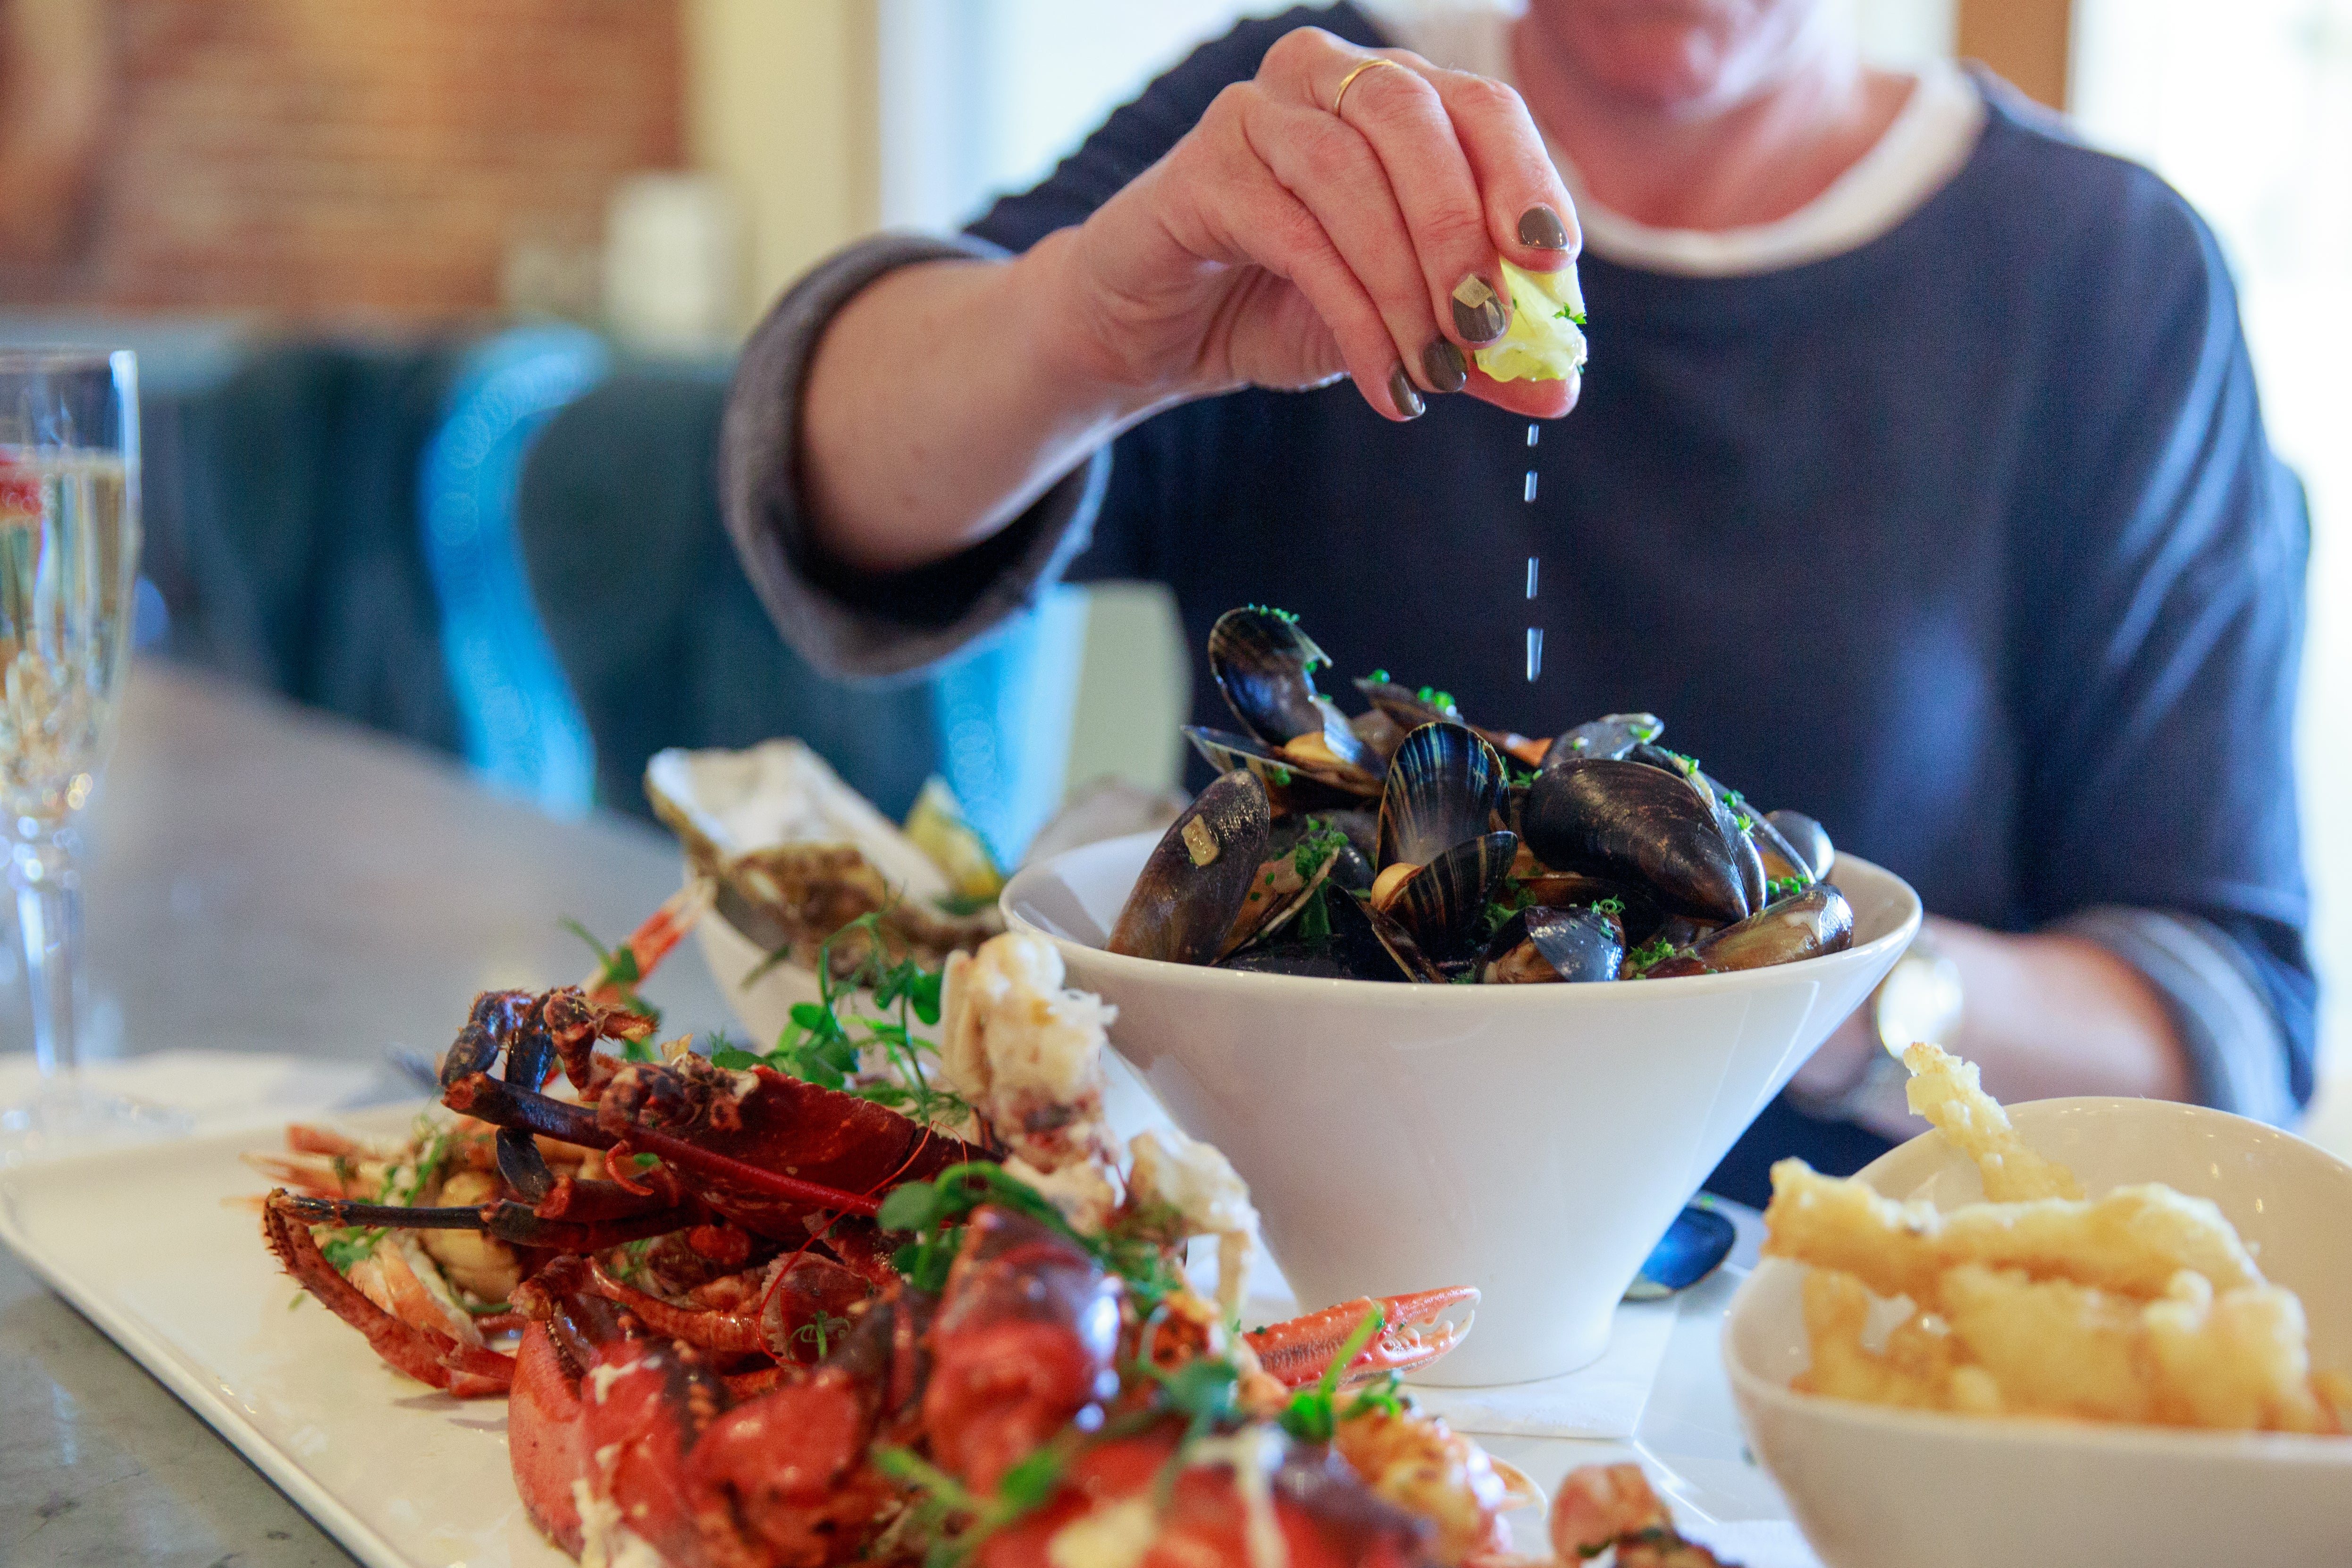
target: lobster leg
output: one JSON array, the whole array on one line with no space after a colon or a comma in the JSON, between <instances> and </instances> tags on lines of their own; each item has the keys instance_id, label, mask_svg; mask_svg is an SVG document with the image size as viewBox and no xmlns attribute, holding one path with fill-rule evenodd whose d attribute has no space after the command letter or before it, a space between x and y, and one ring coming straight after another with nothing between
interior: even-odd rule
<instances>
[{"instance_id":1,"label":"lobster leg","mask_svg":"<svg viewBox=\"0 0 2352 1568\"><path fill-rule=\"evenodd\" d=\"M404 1322L383 1312L337 1271L319 1249L298 1208L311 1200L296 1198L278 1188L264 1203L263 1222L264 1238L284 1268L313 1296L364 1337L388 1364L415 1378L461 1398L504 1395L511 1385L515 1364L510 1358L490 1351L461 1346L447 1336Z\"/></svg>"},{"instance_id":2,"label":"lobster leg","mask_svg":"<svg viewBox=\"0 0 2352 1568\"><path fill-rule=\"evenodd\" d=\"M553 1187L555 1177L530 1134L521 1129L502 1125L495 1139L499 1175L520 1197L534 1203L543 1200ZM504 1082L534 1092L545 1083L554 1063L555 1049L544 1019L544 1005L534 1010L510 1038L502 1074Z\"/></svg>"},{"instance_id":3,"label":"lobster leg","mask_svg":"<svg viewBox=\"0 0 2352 1568\"><path fill-rule=\"evenodd\" d=\"M1458 1325L1445 1321L1444 1314L1455 1307L1475 1304L1481 1294L1475 1287L1454 1287L1373 1300L1366 1297L1244 1334L1265 1371L1291 1388L1302 1387L1324 1376L1334 1356L1375 1306L1382 1313L1382 1326L1353 1358L1340 1375L1343 1386L1390 1372L1405 1373L1430 1364L1454 1348L1470 1329L1467 1315Z\"/></svg>"},{"instance_id":4,"label":"lobster leg","mask_svg":"<svg viewBox=\"0 0 2352 1568\"><path fill-rule=\"evenodd\" d=\"M284 1207L304 1224L414 1229L468 1229L488 1234L512 1244L569 1253L588 1253L646 1237L686 1228L700 1222L698 1207L648 1207L639 1213L584 1223L542 1218L529 1206L506 1201L479 1207L402 1207L287 1194Z\"/></svg>"}]
</instances>

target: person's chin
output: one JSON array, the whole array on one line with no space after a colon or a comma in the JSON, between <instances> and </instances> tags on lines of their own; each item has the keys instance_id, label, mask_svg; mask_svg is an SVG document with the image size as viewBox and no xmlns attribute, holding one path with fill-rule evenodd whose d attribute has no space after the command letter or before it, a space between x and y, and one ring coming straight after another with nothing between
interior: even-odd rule
<instances>
[{"instance_id":1,"label":"person's chin","mask_svg":"<svg viewBox=\"0 0 2352 1568\"><path fill-rule=\"evenodd\" d=\"M1607 49L1593 52L1593 74L1604 89L1619 98L1655 110L1671 111L1706 108L1728 93L1728 62L1720 42L1702 28L1661 24L1629 30Z\"/></svg>"}]
</instances>

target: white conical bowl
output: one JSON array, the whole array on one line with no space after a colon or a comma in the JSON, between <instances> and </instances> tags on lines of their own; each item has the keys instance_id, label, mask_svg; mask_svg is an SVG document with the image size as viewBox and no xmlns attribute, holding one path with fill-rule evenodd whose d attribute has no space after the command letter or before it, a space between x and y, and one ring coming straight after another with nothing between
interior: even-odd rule
<instances>
[{"instance_id":1,"label":"white conical bowl","mask_svg":"<svg viewBox=\"0 0 2352 1568\"><path fill-rule=\"evenodd\" d=\"M1558 1375L1601 1355L1617 1301L1680 1207L1802 1061L1860 1004L1916 932L1921 906L1906 883L1870 863L1842 854L1832 878L1855 910L1855 946L1843 954L1739 974L1604 984L1446 988L1298 978L1169 964L1106 954L1100 947L1158 835L1145 834L1085 846L1022 871L1001 898L1009 924L1055 940L1075 985L1118 1005L1111 1039L1183 1129L1221 1147L1252 1187L1270 1251L1307 1310L1349 1299L1462 1283L1483 1290L1475 1332L1426 1380L1483 1385Z\"/></svg>"},{"instance_id":2,"label":"white conical bowl","mask_svg":"<svg viewBox=\"0 0 2352 1568\"><path fill-rule=\"evenodd\" d=\"M2130 1564L2134 1568L2248 1564L2340 1568L2352 1562L2352 1438L2200 1431L1892 1409L1798 1393L1788 1385L1811 1362L1801 1309L1802 1265L1769 1258L1739 1288L1725 1326L1724 1360L1752 1451L1780 1487L1800 1526L1827 1568L1977 1568L1991 1564ZM2010 1114L2030 1147L2073 1168L2089 1196L2150 1180L2214 1201L2237 1228L2270 1279L2296 1291L2305 1309L2314 1365L2352 1372L2352 1167L2282 1130L2208 1108L2124 1098L2075 1098L2012 1105ZM1976 1166L1935 1132L1894 1149L1859 1174L1882 1194L1950 1207L1984 1197Z\"/></svg>"}]
</instances>

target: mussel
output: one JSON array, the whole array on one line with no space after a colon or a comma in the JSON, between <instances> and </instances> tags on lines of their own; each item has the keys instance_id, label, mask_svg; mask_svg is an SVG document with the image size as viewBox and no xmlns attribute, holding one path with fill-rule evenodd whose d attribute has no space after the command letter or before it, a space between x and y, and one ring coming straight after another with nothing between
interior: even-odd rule
<instances>
[{"instance_id":1,"label":"mussel","mask_svg":"<svg viewBox=\"0 0 2352 1568\"><path fill-rule=\"evenodd\" d=\"M1533 782L1522 810L1522 831L1530 849L1547 867L1644 884L1666 911L1727 924L1745 918L1750 910L1746 867L1725 833L1714 803L1680 775L1628 759L1572 760L1543 769Z\"/></svg>"},{"instance_id":2,"label":"mussel","mask_svg":"<svg viewBox=\"0 0 2352 1568\"><path fill-rule=\"evenodd\" d=\"M1578 725L1556 737L1542 757L1543 767L1575 759L1622 759L1638 744L1655 741L1663 732L1664 725L1654 714L1612 714Z\"/></svg>"},{"instance_id":3,"label":"mussel","mask_svg":"<svg viewBox=\"0 0 2352 1568\"><path fill-rule=\"evenodd\" d=\"M1759 835L1759 850L1763 851L1769 874L1777 879L1799 874L1816 881L1828 879L1834 866L1835 852L1828 832L1818 821L1801 812L1784 809L1767 812L1762 820L1766 833ZM1776 856L1786 869L1774 865Z\"/></svg>"},{"instance_id":4,"label":"mussel","mask_svg":"<svg viewBox=\"0 0 2352 1568\"><path fill-rule=\"evenodd\" d=\"M1564 909L1532 907L1519 911L1499 927L1488 945L1479 978L1487 983L1595 982L1617 979L1625 951L1624 931L1617 917L1604 907Z\"/></svg>"},{"instance_id":5,"label":"mussel","mask_svg":"<svg viewBox=\"0 0 2352 1568\"><path fill-rule=\"evenodd\" d=\"M1271 814L1265 789L1254 774L1238 769L1218 776L1169 828L1145 863L1106 945L1111 953L1194 965L1207 964L1219 956L1263 862L1271 834Z\"/></svg>"},{"instance_id":6,"label":"mussel","mask_svg":"<svg viewBox=\"0 0 2352 1568\"><path fill-rule=\"evenodd\" d=\"M1381 770L1381 758L1354 730L1346 716L1316 688L1312 671L1330 661L1288 614L1260 606L1225 612L1212 629L1206 652L1212 675L1244 729L1280 757L1310 768L1353 770L1375 781Z\"/></svg>"},{"instance_id":7,"label":"mussel","mask_svg":"<svg viewBox=\"0 0 2352 1568\"><path fill-rule=\"evenodd\" d=\"M1845 950L1853 945L1853 915L1849 903L1832 883L1818 883L1771 904L1747 920L1721 928L1646 971L1649 977L1746 970L1790 962Z\"/></svg>"},{"instance_id":8,"label":"mussel","mask_svg":"<svg viewBox=\"0 0 2352 1568\"><path fill-rule=\"evenodd\" d=\"M1392 757L1382 795L1371 905L1402 924L1423 950L1440 961L1465 953L1473 927L1504 883L1517 855L1518 837L1507 830L1489 831L1507 779L1502 760L1486 742L1461 725L1436 721L1412 731Z\"/></svg>"},{"instance_id":9,"label":"mussel","mask_svg":"<svg viewBox=\"0 0 2352 1568\"><path fill-rule=\"evenodd\" d=\"M1291 614L1255 605L1219 617L1208 639L1210 670L1239 727L1185 729L1219 777L1157 845L1111 936L1111 951L1277 975L1435 983L1595 982L1742 969L1833 952L1852 942L1852 910L1826 880L1834 854L1822 825L1797 812L1760 813L1689 756L1663 745L1664 725L1651 713L1608 713L1543 741L1472 723L1446 692L1405 686L1381 672L1353 684L1370 706L1350 718L1317 688L1316 673L1330 662Z\"/></svg>"}]
</instances>

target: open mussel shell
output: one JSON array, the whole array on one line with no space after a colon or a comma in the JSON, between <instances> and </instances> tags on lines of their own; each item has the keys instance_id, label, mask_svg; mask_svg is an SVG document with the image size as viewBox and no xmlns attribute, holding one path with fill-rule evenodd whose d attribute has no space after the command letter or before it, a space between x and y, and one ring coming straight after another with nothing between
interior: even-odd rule
<instances>
[{"instance_id":1,"label":"open mussel shell","mask_svg":"<svg viewBox=\"0 0 2352 1568\"><path fill-rule=\"evenodd\" d=\"M1727 924L1745 918L1750 910L1744 872L1723 831L1711 800L1701 796L1682 775L1627 759L1573 760L1542 770L1531 787L1520 816L1525 841L1547 868L1639 883L1668 912Z\"/></svg>"},{"instance_id":2,"label":"open mussel shell","mask_svg":"<svg viewBox=\"0 0 2352 1568\"><path fill-rule=\"evenodd\" d=\"M1424 952L1441 962L1465 956L1477 921L1503 885L1517 847L1517 836L1507 831L1496 831L1457 844L1440 853L1405 879L1386 905L1386 913L1404 926Z\"/></svg>"},{"instance_id":3,"label":"open mussel shell","mask_svg":"<svg viewBox=\"0 0 2352 1568\"><path fill-rule=\"evenodd\" d=\"M1270 748L1280 749L1305 737L1315 737L1336 762L1378 773L1379 758L1335 706L1316 689L1312 671L1330 661L1293 619L1265 608L1253 607L1227 612L1213 627L1206 648L1212 675L1244 730Z\"/></svg>"},{"instance_id":4,"label":"open mussel shell","mask_svg":"<svg viewBox=\"0 0 2352 1568\"><path fill-rule=\"evenodd\" d=\"M1575 759L1622 759L1638 744L1654 742L1663 732L1664 725L1654 714L1612 714L1575 726L1554 738L1542 758L1543 767Z\"/></svg>"},{"instance_id":5,"label":"open mussel shell","mask_svg":"<svg viewBox=\"0 0 2352 1568\"><path fill-rule=\"evenodd\" d=\"M1825 880L1832 874L1836 854L1829 834L1820 822L1801 812L1784 809L1765 813L1759 846L1766 857L1768 873L1777 878L1801 873L1812 880ZM1774 870L1772 863L1775 855L1792 863L1792 870Z\"/></svg>"},{"instance_id":6,"label":"open mussel shell","mask_svg":"<svg viewBox=\"0 0 2352 1568\"><path fill-rule=\"evenodd\" d=\"M1430 955L1423 949L1410 930L1400 921L1367 904L1360 906L1360 911L1381 946L1406 977L1418 983L1444 984L1449 978Z\"/></svg>"},{"instance_id":7,"label":"open mussel shell","mask_svg":"<svg viewBox=\"0 0 2352 1568\"><path fill-rule=\"evenodd\" d=\"M1251 942L1275 936L1313 901L1343 856L1354 853L1343 837L1336 834L1304 854L1307 863L1301 869L1302 843L1307 825L1300 819L1284 819L1270 835L1266 856L1244 894L1242 905L1220 950L1220 957Z\"/></svg>"},{"instance_id":8,"label":"open mussel shell","mask_svg":"<svg viewBox=\"0 0 2352 1568\"><path fill-rule=\"evenodd\" d=\"M1492 747L1465 726L1434 722L1412 731L1391 759L1381 796L1376 869L1402 862L1425 866L1449 849L1485 833L1506 787L1505 765Z\"/></svg>"},{"instance_id":9,"label":"open mussel shell","mask_svg":"<svg viewBox=\"0 0 2352 1568\"><path fill-rule=\"evenodd\" d=\"M1360 768L1321 759L1300 759L1271 749L1251 737L1209 727L1186 726L1181 732L1195 749L1219 771L1245 770L1259 778L1277 815L1291 815L1326 808L1359 805L1380 793L1382 781Z\"/></svg>"},{"instance_id":10,"label":"open mussel shell","mask_svg":"<svg viewBox=\"0 0 2352 1568\"><path fill-rule=\"evenodd\" d=\"M1295 920L1276 936L1250 944L1219 961L1220 967L1247 972L1326 979L1346 979L1404 983L1423 977L1416 971L1409 971L1375 933L1370 916L1358 900L1328 888L1324 900L1328 933L1316 937L1304 936Z\"/></svg>"},{"instance_id":11,"label":"open mussel shell","mask_svg":"<svg viewBox=\"0 0 2352 1568\"><path fill-rule=\"evenodd\" d=\"M1356 680L1357 689L1374 707L1407 733L1430 723L1464 724L1463 716L1449 696L1423 687L1418 691L1396 684L1367 677Z\"/></svg>"},{"instance_id":12,"label":"open mussel shell","mask_svg":"<svg viewBox=\"0 0 2352 1568\"><path fill-rule=\"evenodd\" d=\"M1595 908L1557 909L1538 907L1525 908L1502 925L1489 943L1480 978L1486 983L1565 982L1587 983L1617 980L1625 951L1623 929L1613 916Z\"/></svg>"},{"instance_id":13,"label":"open mussel shell","mask_svg":"<svg viewBox=\"0 0 2352 1568\"><path fill-rule=\"evenodd\" d=\"M1222 773L1169 828L1143 867L1106 946L1111 953L1193 965L1207 964L1220 953L1264 861L1271 831L1271 810L1261 780L1244 769Z\"/></svg>"}]
</instances>

